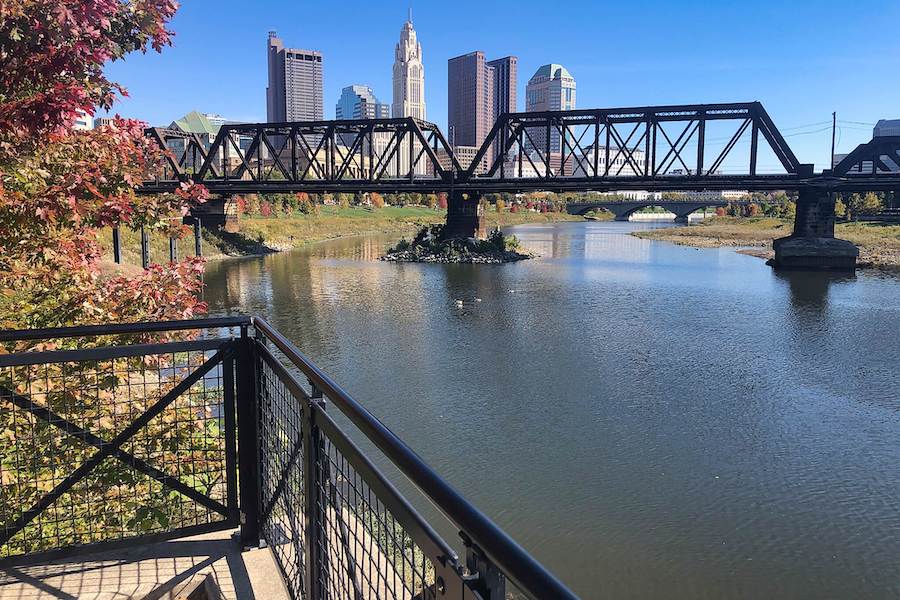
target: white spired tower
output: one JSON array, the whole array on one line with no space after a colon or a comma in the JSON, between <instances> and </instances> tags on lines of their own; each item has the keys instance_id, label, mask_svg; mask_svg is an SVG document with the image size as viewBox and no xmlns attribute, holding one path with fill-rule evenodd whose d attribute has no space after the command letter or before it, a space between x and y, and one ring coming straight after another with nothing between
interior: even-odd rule
<instances>
[{"instance_id":1,"label":"white spired tower","mask_svg":"<svg viewBox=\"0 0 900 600\"><path fill-rule=\"evenodd\" d=\"M400 39L395 49L395 60L393 66L393 89L392 116L396 118L409 116L424 120L426 119L426 111L424 93L424 70L422 62L422 49L418 41L412 22L412 12L410 8L408 20L404 24L401 30Z\"/></svg>"}]
</instances>

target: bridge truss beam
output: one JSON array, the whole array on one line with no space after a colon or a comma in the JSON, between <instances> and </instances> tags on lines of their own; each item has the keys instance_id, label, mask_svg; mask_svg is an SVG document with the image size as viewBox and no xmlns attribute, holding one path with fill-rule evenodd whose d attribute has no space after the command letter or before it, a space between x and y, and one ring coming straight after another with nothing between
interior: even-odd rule
<instances>
[{"instance_id":1,"label":"bridge truss beam","mask_svg":"<svg viewBox=\"0 0 900 600\"><path fill-rule=\"evenodd\" d=\"M697 180L717 176L721 167L732 155L738 142L747 134L750 138L750 150L747 156L746 176L756 177L760 134L782 166L785 174L798 175L801 165L759 102L743 103L578 110L505 114L499 118L464 176L467 180L477 177L484 161L488 161L486 178L521 178L529 171L546 183L580 174L581 178L596 181L631 176L647 180L668 177L674 179L674 173ZM726 143L711 154L707 124L730 121L734 126Z\"/></svg>"},{"instance_id":2,"label":"bridge truss beam","mask_svg":"<svg viewBox=\"0 0 900 600\"><path fill-rule=\"evenodd\" d=\"M437 125L411 118L224 125L210 144L204 144L198 135L160 127L146 130L169 154L154 180L142 184L140 193L172 192L183 180L201 181L215 194L283 192L461 192L475 195L488 192L645 190L652 191L754 190L759 191L812 189L831 192L896 190L900 185L900 138L879 138L856 149L833 170L814 175L812 165L800 164L760 102L604 109L505 114L499 118L471 163L463 168ZM761 149L766 148L779 164L778 173L764 173L758 163ZM713 123L729 132L724 138L710 138ZM738 173L721 173L724 164Z\"/></svg>"}]
</instances>

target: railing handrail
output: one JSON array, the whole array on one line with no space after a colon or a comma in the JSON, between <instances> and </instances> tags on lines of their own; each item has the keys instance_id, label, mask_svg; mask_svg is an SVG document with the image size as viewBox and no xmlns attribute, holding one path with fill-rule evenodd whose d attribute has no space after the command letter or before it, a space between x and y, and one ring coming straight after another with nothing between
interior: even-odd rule
<instances>
[{"instance_id":1,"label":"railing handrail","mask_svg":"<svg viewBox=\"0 0 900 600\"><path fill-rule=\"evenodd\" d=\"M452 522L497 565L513 583L525 592L537 598L577 599L578 597L481 511L471 504L394 433L315 365L291 342L260 317L252 317L252 325L277 347L319 390L323 392L378 449Z\"/></svg>"},{"instance_id":2,"label":"railing handrail","mask_svg":"<svg viewBox=\"0 0 900 600\"><path fill-rule=\"evenodd\" d=\"M579 598L489 518L469 502L384 424L322 371L291 342L260 317L235 316L229 317L52 328L29 330L0 330L0 342L105 335L253 326L257 332L273 343L286 357L297 368L403 473L430 502L461 530L465 543L475 545L521 590L536 598L575 599Z\"/></svg>"},{"instance_id":3,"label":"railing handrail","mask_svg":"<svg viewBox=\"0 0 900 600\"><path fill-rule=\"evenodd\" d=\"M246 316L224 317L148 322L124 323L21 330L0 330L0 342L66 338L93 336L160 332L245 326L251 325L252 319Z\"/></svg>"}]
</instances>

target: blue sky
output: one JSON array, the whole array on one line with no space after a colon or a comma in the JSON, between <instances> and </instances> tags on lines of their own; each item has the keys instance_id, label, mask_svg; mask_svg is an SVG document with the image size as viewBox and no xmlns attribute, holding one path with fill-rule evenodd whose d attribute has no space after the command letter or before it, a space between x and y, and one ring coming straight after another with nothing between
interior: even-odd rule
<instances>
[{"instance_id":1,"label":"blue sky","mask_svg":"<svg viewBox=\"0 0 900 600\"><path fill-rule=\"evenodd\" d=\"M576 79L578 108L761 100L802 162L815 162L820 169L828 163L831 112L837 110L840 128L838 152L846 152L871 137L871 124L880 118L900 118L900 2L860 0L854 3L823 1L726 0L558 2L523 0L516 2L470 1L412 3L414 24L423 46L428 119L446 127L447 59L474 50L483 50L489 59L513 54L519 57L519 110L523 109L525 82L542 63L563 63ZM244 121L265 121L266 35L273 28L288 46L317 49L324 53L325 115L332 119L341 87L355 83L369 84L382 101L390 103L392 54L410 2L237 1L185 0L171 27L176 31L174 46L161 54L133 55L108 67L108 74L128 89L131 96L118 104L114 112L163 125L194 109Z\"/></svg>"}]
</instances>

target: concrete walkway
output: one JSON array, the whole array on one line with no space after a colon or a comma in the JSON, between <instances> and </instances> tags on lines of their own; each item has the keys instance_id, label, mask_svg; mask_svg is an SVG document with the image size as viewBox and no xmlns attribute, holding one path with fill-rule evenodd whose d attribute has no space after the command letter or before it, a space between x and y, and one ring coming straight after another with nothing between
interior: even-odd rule
<instances>
[{"instance_id":1,"label":"concrete walkway","mask_svg":"<svg viewBox=\"0 0 900 600\"><path fill-rule=\"evenodd\" d=\"M278 600L288 598L279 573L269 550L264 549L241 552L232 530L152 544L21 566L0 568L0 600L64 599L101 600L141 599L148 600L174 600L183 596L182 591L209 575L220 589L222 598L230 600Z\"/></svg>"}]
</instances>

